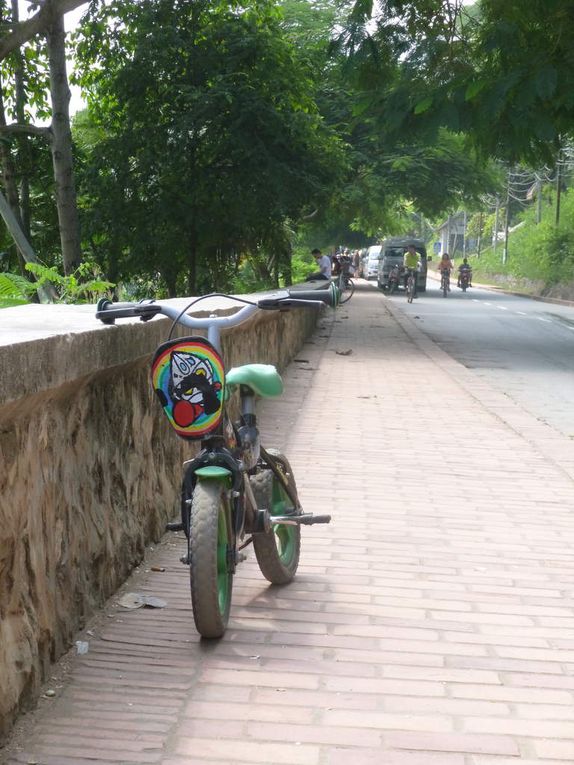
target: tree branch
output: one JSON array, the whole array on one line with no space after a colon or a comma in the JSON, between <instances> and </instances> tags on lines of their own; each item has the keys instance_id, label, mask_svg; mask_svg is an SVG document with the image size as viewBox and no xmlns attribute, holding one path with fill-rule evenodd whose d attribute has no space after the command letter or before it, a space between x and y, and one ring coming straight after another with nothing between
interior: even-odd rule
<instances>
[{"instance_id":1,"label":"tree branch","mask_svg":"<svg viewBox=\"0 0 574 765\"><path fill-rule=\"evenodd\" d=\"M39 136L44 138L51 143L53 136L51 127L42 127L26 124L13 123L8 125L0 125L0 135L13 135L17 134L26 135Z\"/></svg>"},{"instance_id":2,"label":"tree branch","mask_svg":"<svg viewBox=\"0 0 574 765\"><path fill-rule=\"evenodd\" d=\"M0 60L5 59L10 53L35 36L46 31L54 19L82 5L86 4L88 0L45 0L39 11L33 16L25 21L15 24L12 30L0 40Z\"/></svg>"}]
</instances>

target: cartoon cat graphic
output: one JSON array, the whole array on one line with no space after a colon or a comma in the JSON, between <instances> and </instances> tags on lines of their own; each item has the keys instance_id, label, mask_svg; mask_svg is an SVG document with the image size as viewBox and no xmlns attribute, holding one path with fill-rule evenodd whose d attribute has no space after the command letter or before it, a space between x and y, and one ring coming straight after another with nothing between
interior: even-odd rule
<instances>
[{"instance_id":1,"label":"cartoon cat graphic","mask_svg":"<svg viewBox=\"0 0 574 765\"><path fill-rule=\"evenodd\" d=\"M173 417L176 424L182 427L187 427L203 414L210 415L217 411L220 406L218 394L222 387L220 382L213 382L213 373L209 363L195 355L178 350L172 353L170 359L170 369L169 392L173 402Z\"/></svg>"}]
</instances>

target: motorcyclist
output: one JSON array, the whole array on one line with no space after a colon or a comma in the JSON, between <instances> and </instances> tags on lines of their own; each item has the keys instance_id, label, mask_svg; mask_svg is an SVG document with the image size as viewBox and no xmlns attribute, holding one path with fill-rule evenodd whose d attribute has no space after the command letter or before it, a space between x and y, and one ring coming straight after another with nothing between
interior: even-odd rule
<instances>
[{"instance_id":1,"label":"motorcyclist","mask_svg":"<svg viewBox=\"0 0 574 765\"><path fill-rule=\"evenodd\" d=\"M457 286L461 288L461 276L463 271L467 271L469 286L472 287L472 269L466 257L464 257L463 260L458 269L458 275Z\"/></svg>"}]
</instances>

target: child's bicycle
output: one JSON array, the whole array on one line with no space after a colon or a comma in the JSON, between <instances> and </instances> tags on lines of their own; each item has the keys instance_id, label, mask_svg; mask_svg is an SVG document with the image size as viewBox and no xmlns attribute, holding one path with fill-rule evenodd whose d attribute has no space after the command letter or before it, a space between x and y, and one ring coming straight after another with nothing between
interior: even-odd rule
<instances>
[{"instance_id":1,"label":"child's bicycle","mask_svg":"<svg viewBox=\"0 0 574 765\"><path fill-rule=\"evenodd\" d=\"M300 526L330 522L330 515L315 516L302 510L292 470L286 458L276 450L264 450L260 443L255 414L255 398L277 396L282 392L282 379L273 365L249 364L225 371L221 351L220 334L222 329L238 326L259 310L286 310L297 307L318 307L322 303L337 305L337 289L329 284L326 289L305 291L281 292L255 302L219 294L244 305L234 315L199 318L187 315L187 311L204 297L196 299L182 311L164 302L114 303L104 299L98 303L96 317L106 324L113 324L117 318L138 317L144 322L160 314L174 320L167 340L157 349L152 361L152 384L171 425L182 439L201 441L199 454L185 465L181 496L181 521L167 525L168 530L185 532L188 550L180 560L190 567L192 609L197 630L204 638L219 638L225 633L230 611L233 577L243 549L252 542L261 573L273 584L286 584L295 577L300 555ZM237 422L231 422L226 410L227 398L232 391L239 391L241 413ZM207 338L198 336L170 339L177 323L193 330L207 330Z\"/></svg>"}]
</instances>

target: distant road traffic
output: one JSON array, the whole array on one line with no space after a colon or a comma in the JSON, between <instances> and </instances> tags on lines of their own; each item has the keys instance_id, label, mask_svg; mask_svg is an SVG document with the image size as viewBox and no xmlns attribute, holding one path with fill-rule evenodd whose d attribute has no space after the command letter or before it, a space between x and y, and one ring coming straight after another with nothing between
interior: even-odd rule
<instances>
[{"instance_id":1,"label":"distant road traffic","mask_svg":"<svg viewBox=\"0 0 574 765\"><path fill-rule=\"evenodd\" d=\"M507 394L530 413L565 435L574 438L574 308L517 297L483 289L471 288L465 294L454 285L446 299L440 294L438 281L429 278L427 290L412 305L408 305L403 292L390 298L396 306L413 316L417 316L417 326L451 356L487 380L497 389Z\"/></svg>"}]
</instances>

